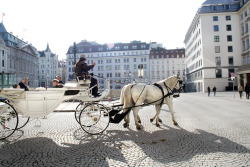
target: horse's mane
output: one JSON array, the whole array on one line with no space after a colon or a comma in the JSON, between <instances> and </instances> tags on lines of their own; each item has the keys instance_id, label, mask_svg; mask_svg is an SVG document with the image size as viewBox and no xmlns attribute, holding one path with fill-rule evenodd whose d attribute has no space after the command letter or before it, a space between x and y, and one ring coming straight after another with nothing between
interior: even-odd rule
<instances>
[{"instance_id":1,"label":"horse's mane","mask_svg":"<svg viewBox=\"0 0 250 167\"><path fill-rule=\"evenodd\" d=\"M171 79L172 78L177 77L177 75L173 75L175 76L171 76L163 80L156 82L161 85L162 83L163 85L165 81L166 83L166 81Z\"/></svg>"}]
</instances>

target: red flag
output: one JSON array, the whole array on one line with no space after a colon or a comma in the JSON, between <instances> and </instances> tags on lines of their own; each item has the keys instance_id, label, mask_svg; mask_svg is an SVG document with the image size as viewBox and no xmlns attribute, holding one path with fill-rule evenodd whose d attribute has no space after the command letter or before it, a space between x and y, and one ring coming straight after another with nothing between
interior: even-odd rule
<instances>
[{"instance_id":1,"label":"red flag","mask_svg":"<svg viewBox=\"0 0 250 167\"><path fill-rule=\"evenodd\" d=\"M2 13L2 16L5 16L5 13Z\"/></svg>"}]
</instances>

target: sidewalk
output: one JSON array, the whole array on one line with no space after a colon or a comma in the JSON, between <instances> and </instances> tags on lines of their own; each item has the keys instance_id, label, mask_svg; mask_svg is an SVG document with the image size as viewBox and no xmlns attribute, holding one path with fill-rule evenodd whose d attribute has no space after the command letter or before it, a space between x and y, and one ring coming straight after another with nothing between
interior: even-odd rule
<instances>
[{"instance_id":1,"label":"sidewalk","mask_svg":"<svg viewBox=\"0 0 250 167\"><path fill-rule=\"evenodd\" d=\"M249 102L250 104L250 99L246 99L246 95L245 92L243 92L242 99L240 99L239 93L238 91L232 92L233 91L230 91L226 92L216 92L216 96L214 96L214 92L211 92L210 94L210 98L217 98L231 100L240 101ZM208 93L206 91L205 93L199 92L194 92L192 93L181 93L184 94L189 94L193 96L195 96L208 97Z\"/></svg>"}]
</instances>

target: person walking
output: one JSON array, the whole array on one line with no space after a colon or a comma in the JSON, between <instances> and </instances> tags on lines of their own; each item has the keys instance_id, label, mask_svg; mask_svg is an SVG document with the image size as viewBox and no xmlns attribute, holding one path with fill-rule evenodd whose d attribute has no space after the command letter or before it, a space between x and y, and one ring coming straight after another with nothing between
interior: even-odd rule
<instances>
[{"instance_id":1,"label":"person walking","mask_svg":"<svg viewBox=\"0 0 250 167\"><path fill-rule=\"evenodd\" d=\"M241 84L239 84L238 89L240 97L241 100L242 98L243 86L242 88Z\"/></svg>"},{"instance_id":2,"label":"person walking","mask_svg":"<svg viewBox=\"0 0 250 167\"><path fill-rule=\"evenodd\" d=\"M209 86L207 87L208 95L210 98L210 87Z\"/></svg>"},{"instance_id":3,"label":"person walking","mask_svg":"<svg viewBox=\"0 0 250 167\"><path fill-rule=\"evenodd\" d=\"M213 88L214 96L216 96L216 92L217 88L214 86Z\"/></svg>"},{"instance_id":4,"label":"person walking","mask_svg":"<svg viewBox=\"0 0 250 167\"><path fill-rule=\"evenodd\" d=\"M250 89L247 83L246 84L245 89L246 95L246 99L249 99L249 95Z\"/></svg>"}]
</instances>

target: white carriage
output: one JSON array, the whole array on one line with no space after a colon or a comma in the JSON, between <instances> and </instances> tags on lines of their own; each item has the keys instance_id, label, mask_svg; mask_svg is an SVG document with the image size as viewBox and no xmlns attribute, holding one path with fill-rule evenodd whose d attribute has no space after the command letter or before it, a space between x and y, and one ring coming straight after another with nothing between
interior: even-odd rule
<instances>
[{"instance_id":1,"label":"white carriage","mask_svg":"<svg viewBox=\"0 0 250 167\"><path fill-rule=\"evenodd\" d=\"M0 90L0 97L4 98L0 101L0 139L4 139L8 137L13 134L16 130L21 128L25 126L29 120L29 118L42 118L50 114L64 101L73 101L77 100L79 103L75 110L75 116L77 121L85 132L92 134L97 134L102 132L108 127L110 119L108 110L104 105L97 103L102 99L108 96L110 90L109 81L105 81L107 82L107 88L102 92L100 97L91 97L91 89L84 83L79 82L73 83L66 83L63 88L41 88L31 91L25 91L22 89L4 89Z\"/></svg>"}]
</instances>

